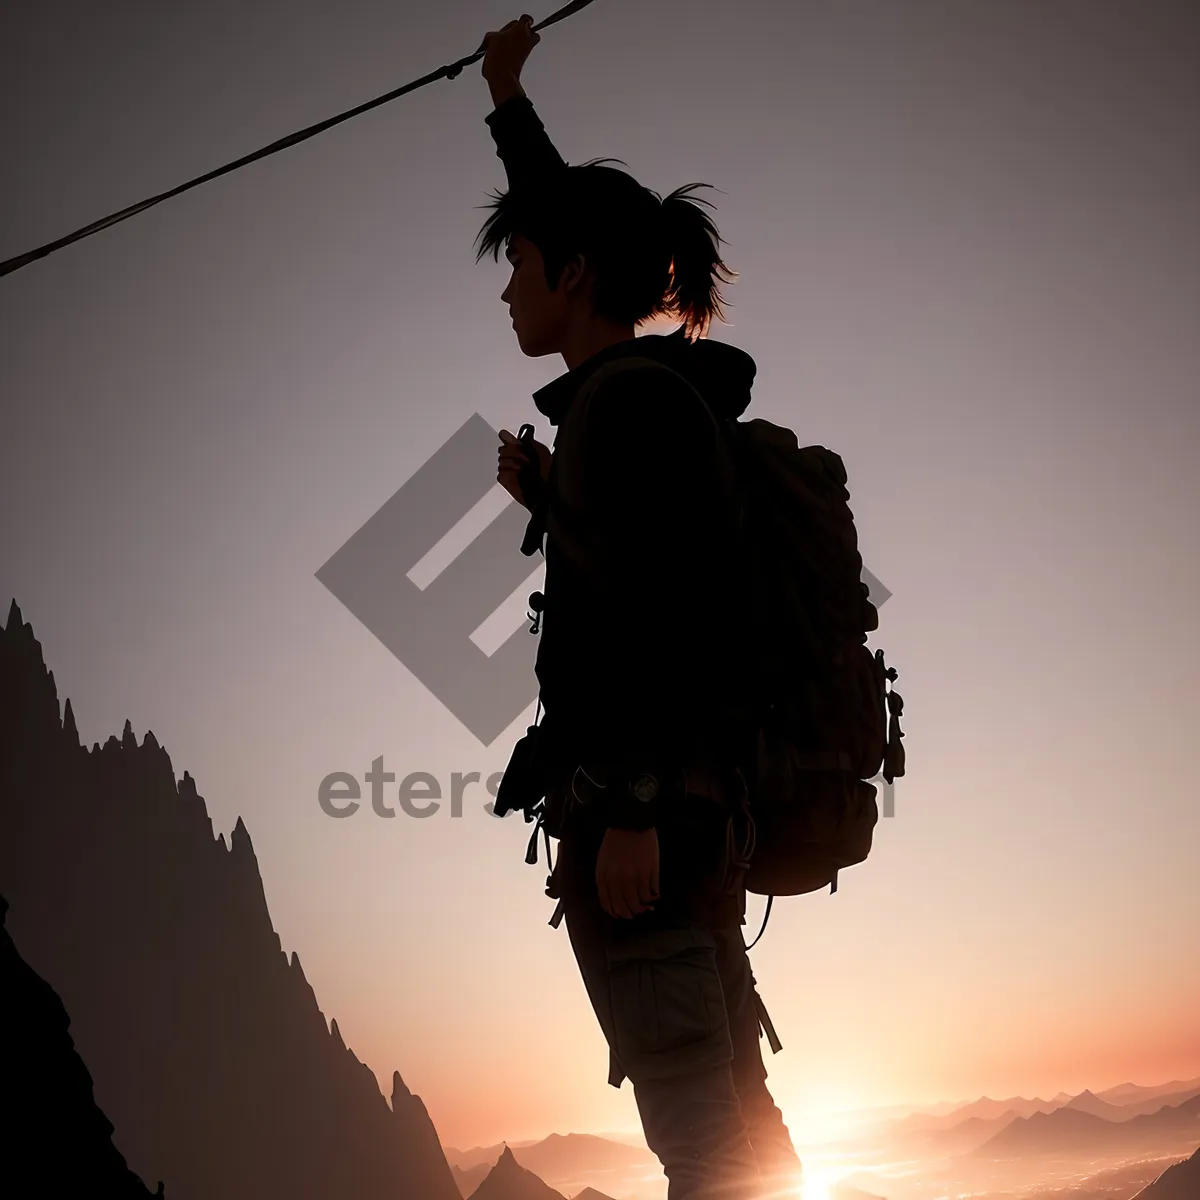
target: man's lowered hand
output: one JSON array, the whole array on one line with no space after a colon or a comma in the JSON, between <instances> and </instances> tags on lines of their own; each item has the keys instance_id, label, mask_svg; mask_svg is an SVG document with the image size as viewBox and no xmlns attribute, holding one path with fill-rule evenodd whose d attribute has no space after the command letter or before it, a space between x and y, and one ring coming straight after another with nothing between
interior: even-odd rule
<instances>
[{"instance_id":1,"label":"man's lowered hand","mask_svg":"<svg viewBox=\"0 0 1200 1200\"><path fill-rule=\"evenodd\" d=\"M609 915L619 918L630 918L639 913L652 910L654 901L659 898L659 842L654 827L644 831L609 828L606 832L597 857L596 878L600 904Z\"/></svg>"}]
</instances>

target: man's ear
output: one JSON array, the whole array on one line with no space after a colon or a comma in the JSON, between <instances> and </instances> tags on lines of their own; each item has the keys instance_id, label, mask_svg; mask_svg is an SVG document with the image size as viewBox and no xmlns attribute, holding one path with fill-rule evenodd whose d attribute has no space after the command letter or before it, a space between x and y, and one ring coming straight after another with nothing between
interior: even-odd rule
<instances>
[{"instance_id":1,"label":"man's ear","mask_svg":"<svg viewBox=\"0 0 1200 1200\"><path fill-rule=\"evenodd\" d=\"M560 281L560 285L567 294L582 294L589 285L587 264L582 254L576 254L565 265Z\"/></svg>"}]
</instances>

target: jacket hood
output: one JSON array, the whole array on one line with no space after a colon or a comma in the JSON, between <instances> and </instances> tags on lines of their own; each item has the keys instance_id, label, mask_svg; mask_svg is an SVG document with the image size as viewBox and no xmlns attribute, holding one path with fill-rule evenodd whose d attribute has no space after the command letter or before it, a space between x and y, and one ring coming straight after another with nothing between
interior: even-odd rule
<instances>
[{"instance_id":1,"label":"jacket hood","mask_svg":"<svg viewBox=\"0 0 1200 1200\"><path fill-rule=\"evenodd\" d=\"M735 346L705 338L689 343L682 327L668 335L647 335L609 346L532 394L536 407L554 425L559 425L570 403L591 373L605 362L622 357L647 357L675 369L692 384L718 416L730 420L740 417L749 405L757 366L749 354Z\"/></svg>"}]
</instances>

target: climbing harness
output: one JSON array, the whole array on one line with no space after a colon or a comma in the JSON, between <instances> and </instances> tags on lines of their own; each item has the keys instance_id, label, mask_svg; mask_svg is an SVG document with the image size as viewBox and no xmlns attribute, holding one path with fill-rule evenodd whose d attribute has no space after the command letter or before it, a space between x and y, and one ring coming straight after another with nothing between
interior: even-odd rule
<instances>
[{"instance_id":1,"label":"climbing harness","mask_svg":"<svg viewBox=\"0 0 1200 1200\"><path fill-rule=\"evenodd\" d=\"M466 67L485 55L485 47L481 46L476 52L408 84L286 137L226 165L161 194L128 207L90 224L62 238L0 263L0 275L6 275L63 247L119 222L203 183L303 141L342 122L442 78L453 79ZM558 22L586 7L593 0L573 0L533 27L536 32Z\"/></svg>"}]
</instances>

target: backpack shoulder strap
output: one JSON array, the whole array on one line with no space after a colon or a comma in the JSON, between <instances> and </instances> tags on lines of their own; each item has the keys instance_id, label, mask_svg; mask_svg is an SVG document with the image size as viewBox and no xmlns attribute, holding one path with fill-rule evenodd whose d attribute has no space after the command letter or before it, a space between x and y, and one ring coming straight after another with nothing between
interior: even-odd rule
<instances>
[{"instance_id":1,"label":"backpack shoulder strap","mask_svg":"<svg viewBox=\"0 0 1200 1200\"><path fill-rule=\"evenodd\" d=\"M718 435L722 434L722 424L699 390L680 372L666 364L643 355L629 355L611 360L602 365L584 382L573 406L581 410L582 418L586 423L586 408L600 385L629 371L653 371L662 372L680 382L697 400L701 408L707 415Z\"/></svg>"},{"instance_id":2,"label":"backpack shoulder strap","mask_svg":"<svg viewBox=\"0 0 1200 1200\"><path fill-rule=\"evenodd\" d=\"M699 410L705 414L713 435L719 469L728 488L734 488L740 484L741 476L740 461L733 438L733 422L722 420L697 387L684 375L670 366L652 358L640 355L628 355L604 363L585 381L571 406L560 432L564 444L573 445L586 431L588 406L602 384L629 372L658 372L662 378L678 381L695 400Z\"/></svg>"}]
</instances>

